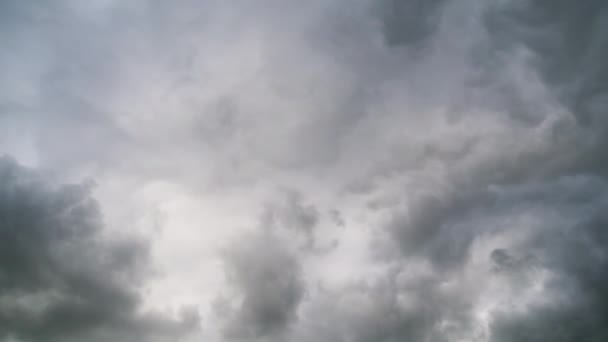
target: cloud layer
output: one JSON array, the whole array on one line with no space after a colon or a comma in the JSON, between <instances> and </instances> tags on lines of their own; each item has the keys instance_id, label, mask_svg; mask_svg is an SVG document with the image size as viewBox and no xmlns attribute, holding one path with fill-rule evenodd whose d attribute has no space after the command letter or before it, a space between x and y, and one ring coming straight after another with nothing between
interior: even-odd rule
<instances>
[{"instance_id":1,"label":"cloud layer","mask_svg":"<svg viewBox=\"0 0 608 342\"><path fill-rule=\"evenodd\" d=\"M606 168L608 83L608 4L598 0L569 1L521 0L449 0L175 1L62 1L52 3L8 1L1 4L0 152L9 156L0 160L0 338L9 341L324 341L362 342L431 341L605 341L608 337L608 233ZM82 179L95 179L95 200L92 185Z\"/></svg>"}]
</instances>

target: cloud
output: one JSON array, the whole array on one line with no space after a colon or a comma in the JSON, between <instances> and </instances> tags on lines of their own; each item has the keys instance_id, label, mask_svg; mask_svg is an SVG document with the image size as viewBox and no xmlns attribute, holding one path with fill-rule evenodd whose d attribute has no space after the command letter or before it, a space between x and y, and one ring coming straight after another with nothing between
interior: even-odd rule
<instances>
[{"instance_id":1,"label":"cloud","mask_svg":"<svg viewBox=\"0 0 608 342\"><path fill-rule=\"evenodd\" d=\"M174 336L199 320L195 312L203 310L205 340L370 341L598 341L606 339L606 259L605 212L607 126L607 4L601 0L566 1L398 0L224 1L136 2L63 0L53 4L9 2L0 5L0 37L6 43L0 57L0 151L45 172L25 168L6 158L1 161L0 223L2 227L0 246L0 333L31 340L148 340ZM145 306L177 307L192 301L198 308L177 319L146 313ZM129 233L141 230L150 243L126 239L104 229L105 220ZM48 174L68 183L87 176L98 181L95 202L87 184L55 186ZM151 210L163 217L159 229L146 229ZM146 271L160 265L162 280L146 277Z\"/></svg>"},{"instance_id":2,"label":"cloud","mask_svg":"<svg viewBox=\"0 0 608 342\"><path fill-rule=\"evenodd\" d=\"M147 247L143 242L131 239L108 238L103 235L103 222L97 202L90 195L91 187L88 183L56 186L45 180L42 173L22 167L9 157L1 157L0 162L0 295L0 336L4 339L16 339L20 341L61 341L122 339L150 341L163 336L172 339L197 325L196 317L188 317L184 320L174 320L159 314L139 313L140 298L138 288L147 270Z\"/></svg>"},{"instance_id":3,"label":"cloud","mask_svg":"<svg viewBox=\"0 0 608 342\"><path fill-rule=\"evenodd\" d=\"M441 289L441 279L434 275L410 269L393 272L371 283L356 284L336 291L322 291L315 300L303 310L304 314L296 340L300 341L327 340L343 340L363 342L372 341L389 341L412 340L417 341L434 340L441 341L464 337L472 330L470 302L462 299L470 299L471 295L466 289Z\"/></svg>"},{"instance_id":4,"label":"cloud","mask_svg":"<svg viewBox=\"0 0 608 342\"><path fill-rule=\"evenodd\" d=\"M422 48L415 43L427 41L437 28L441 14L442 5L446 2L442 0L422 1L417 0L402 2L404 1L385 0L387 1L380 1L378 6L385 40L387 45L392 46L404 45L409 47Z\"/></svg>"},{"instance_id":5,"label":"cloud","mask_svg":"<svg viewBox=\"0 0 608 342\"><path fill-rule=\"evenodd\" d=\"M523 310L514 312L498 310L492 336L498 341L534 341L552 338L565 341L602 339L607 334L604 316L606 299L604 288L608 278L603 270L606 266L606 238L604 229L606 198L603 192L606 186L605 182L594 179L583 178L581 179L563 179L547 193L547 197L534 199L525 207L517 210L539 212L543 220L539 222L537 227L528 231L529 239L516 249L518 264L501 262L506 266L531 265L537 270L542 270L549 273L544 285L543 300L533 303Z\"/></svg>"},{"instance_id":6,"label":"cloud","mask_svg":"<svg viewBox=\"0 0 608 342\"><path fill-rule=\"evenodd\" d=\"M229 339L233 338L246 340L262 338L270 336L284 336L291 324L296 319L297 309L304 295L304 287L298 262L276 237L267 232L262 234L257 232L250 235L242 236L232 245L227 249L225 257L226 263L226 271L230 282L237 290L237 302L234 309L228 308L227 317L227 325L224 332L225 336Z\"/></svg>"}]
</instances>

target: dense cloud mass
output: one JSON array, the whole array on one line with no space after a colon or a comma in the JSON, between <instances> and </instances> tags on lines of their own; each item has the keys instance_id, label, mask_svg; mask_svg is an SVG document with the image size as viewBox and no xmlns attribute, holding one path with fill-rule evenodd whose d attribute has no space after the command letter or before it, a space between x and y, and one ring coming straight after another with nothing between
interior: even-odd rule
<instances>
[{"instance_id":1,"label":"dense cloud mass","mask_svg":"<svg viewBox=\"0 0 608 342\"><path fill-rule=\"evenodd\" d=\"M139 283L146 253L145 246L141 243L131 240L104 239L101 235L102 222L97 203L90 196L90 186L86 184L55 186L49 184L36 172L23 168L7 157L0 158L0 295L0 339L10 341L103 341L121 339L133 341L150 341L162 336L169 340L193 327L196 322L184 315L184 321L174 321L160 315L139 313L137 309L140 301L134 285Z\"/></svg>"},{"instance_id":2,"label":"dense cloud mass","mask_svg":"<svg viewBox=\"0 0 608 342\"><path fill-rule=\"evenodd\" d=\"M227 336L233 336L248 339L268 335L281 333L294 318L295 312L303 294L299 266L294 258L285 251L271 235L263 234L259 236L253 236L238 242L229 251L226 257L228 262L227 269L230 278L237 286L242 296L237 308L230 319L226 332Z\"/></svg>"},{"instance_id":3,"label":"dense cloud mass","mask_svg":"<svg viewBox=\"0 0 608 342\"><path fill-rule=\"evenodd\" d=\"M608 102L608 2L597 0L296 0L61 1L14 1L0 3L0 153L7 155L0 160L0 341L130 341L451 342L608 341Z\"/></svg>"}]
</instances>

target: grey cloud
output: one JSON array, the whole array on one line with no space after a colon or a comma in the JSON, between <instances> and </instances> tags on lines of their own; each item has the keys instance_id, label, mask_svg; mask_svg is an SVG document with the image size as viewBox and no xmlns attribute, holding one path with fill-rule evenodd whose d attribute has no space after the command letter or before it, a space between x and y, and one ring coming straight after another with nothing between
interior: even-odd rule
<instances>
[{"instance_id":1,"label":"grey cloud","mask_svg":"<svg viewBox=\"0 0 608 342\"><path fill-rule=\"evenodd\" d=\"M471 326L471 300L474 296L470 289L460 288L449 291L441 290L442 276L438 274L432 274L411 276L407 268L391 272L375 281L352 285L337 291L322 290L317 299L305 307L296 340L309 341L317 340L366 342L371 341L401 341L405 340L420 341L448 341L455 338L465 338L475 326Z\"/></svg>"},{"instance_id":2,"label":"grey cloud","mask_svg":"<svg viewBox=\"0 0 608 342\"><path fill-rule=\"evenodd\" d=\"M498 267L503 268L511 268L515 266L516 266L517 262L509 253L507 250L500 248L493 250L490 256L492 260Z\"/></svg>"},{"instance_id":3,"label":"grey cloud","mask_svg":"<svg viewBox=\"0 0 608 342\"><path fill-rule=\"evenodd\" d=\"M331 236L337 227L344 227L344 221L338 210L333 210L323 213L310 201L305 198L301 192L293 189L280 189L277 194L275 199L267 203L260 219L260 229L275 233L279 236L289 240L295 244L300 252L320 256L334 251L340 243L336 238Z\"/></svg>"},{"instance_id":4,"label":"grey cloud","mask_svg":"<svg viewBox=\"0 0 608 342\"><path fill-rule=\"evenodd\" d=\"M594 92L592 88L601 91L602 86L596 82L604 76L605 67L600 60L606 49L605 38L600 32L605 25L606 5L603 1L587 0L575 4L567 1L534 1L515 3L499 6L497 11L491 11L487 21L497 43L509 47L520 43L533 51L535 64L549 85L556 90L566 91L565 95L575 87L583 93Z\"/></svg>"},{"instance_id":5,"label":"grey cloud","mask_svg":"<svg viewBox=\"0 0 608 342\"><path fill-rule=\"evenodd\" d=\"M608 9L605 2L589 0L575 3L566 1L538 1L516 2L490 10L485 20L492 39L491 45L494 51L503 56L494 60L503 61L513 54L508 52L522 48L529 52L530 57L528 62L550 92L561 105L573 114L587 139L585 144L580 147L568 171L587 172L605 175L605 163L602 158L595 157L606 147L606 122L603 117L607 86L605 57L608 52L608 42L604 34Z\"/></svg>"},{"instance_id":6,"label":"grey cloud","mask_svg":"<svg viewBox=\"0 0 608 342\"><path fill-rule=\"evenodd\" d=\"M550 272L551 276L545 288L548 300L530 305L524 312L511 312L507 310L497 313L493 326L493 338L497 341L538 341L550 339L566 341L600 341L607 337L606 307L607 299L605 289L608 279L605 271L606 265L606 219L605 210L608 203L604 191L606 184L592 179L566 180L552 188L550 197L532 199L526 205L519 208L518 212L542 212L543 221L535 228L529 230L530 238L515 252L533 257L519 258L519 264L533 264L535 268ZM518 259L498 257L505 266L510 266L512 272L513 261ZM516 197L511 199L526 202L525 198Z\"/></svg>"},{"instance_id":7,"label":"grey cloud","mask_svg":"<svg viewBox=\"0 0 608 342\"><path fill-rule=\"evenodd\" d=\"M500 109L510 129L521 126L525 131L513 130L513 140L522 132L521 141L544 141L539 144L513 142L495 150L489 155L479 154L481 145L491 143L491 138L483 137L456 159L426 154L446 167L447 176L438 178L439 185L428 185L427 193L403 192L400 197L407 199L390 203L384 208L394 215L386 227L390 239L395 239L405 264L420 260L430 260L437 271L455 277L471 265L471 250L486 237L525 231L530 235L523 247L515 252L506 248L496 248L487 256L502 273L510 273L516 280L513 286L522 290L532 288L531 279L523 282L522 273L549 272L555 279L544 289L547 302L532 304L524 314L507 307L494 316L489 341L538 341L551 339L569 341L598 341L605 338L604 291L598 290L604 282L603 262L606 246L599 231L603 225L600 212L604 210L605 200L597 197L606 184L593 176L604 177L602 153L606 126L600 117L601 107L596 105L594 124L585 123L585 112L571 102L571 89L585 89L585 85L597 84L592 75L584 73L586 67L602 68L605 63L573 66L568 63L578 63L574 55L589 49L590 61L603 53L603 39L598 28L606 21L601 2L568 3L564 2L554 3L539 1L490 6L484 16L488 36L474 45L474 49L487 49L497 55L487 56L489 63L513 61L522 47L532 56L529 60L524 59L518 66L540 76L539 89L510 78L502 70L481 69L492 82L507 82L490 91L484 90ZM551 115L560 111L566 114L555 121L552 129L524 132L542 122L550 122ZM540 222L538 227L518 227L515 218L519 215L535 216ZM486 221L479 218L492 216L514 222L510 226L494 220ZM486 108L487 102L482 101L468 106ZM495 188L510 194L508 200ZM501 276L487 274L488 279ZM592 223L583 223L591 218Z\"/></svg>"},{"instance_id":8,"label":"grey cloud","mask_svg":"<svg viewBox=\"0 0 608 342\"><path fill-rule=\"evenodd\" d=\"M429 258L438 265L452 266L461 264L466 257L470 244L475 236L476 232L471 231L466 227L462 227L454 224L461 217L465 217L475 207L475 203L481 202L484 198L457 197L453 198L448 195L442 198L440 193L437 198L432 195L417 197L412 203L408 203L408 214L397 214L387 228L396 239L404 255L411 256L422 255L423 258Z\"/></svg>"},{"instance_id":9,"label":"grey cloud","mask_svg":"<svg viewBox=\"0 0 608 342\"><path fill-rule=\"evenodd\" d=\"M237 288L239 298L234 308L228 310L227 321L224 333L227 338L244 339L274 337L287 333L289 328L296 318L298 307L304 295L304 287L298 260L283 246L281 241L267 232L257 232L252 235L241 236L225 253L226 269L229 281Z\"/></svg>"},{"instance_id":10,"label":"grey cloud","mask_svg":"<svg viewBox=\"0 0 608 342\"><path fill-rule=\"evenodd\" d=\"M343 217L339 210L334 209L329 212L329 215L331 219L335 225L340 227L344 227L346 223L345 222Z\"/></svg>"},{"instance_id":11,"label":"grey cloud","mask_svg":"<svg viewBox=\"0 0 608 342\"><path fill-rule=\"evenodd\" d=\"M90 185L82 184L55 186L46 181L39 172L23 168L6 156L0 159L0 303L0 336L4 339L15 338L20 341L72 341L86 339L92 341L114 340L151 341L163 336L174 338L196 326L191 320L174 321L159 314L138 314L140 301L137 286L147 269L147 246L136 240L109 240L102 235L103 222L97 203L90 195Z\"/></svg>"},{"instance_id":12,"label":"grey cloud","mask_svg":"<svg viewBox=\"0 0 608 342\"><path fill-rule=\"evenodd\" d=\"M436 31L438 25L440 20L442 4L446 2L442 0L420 1L416 0L410 1L406 1L385 0L379 2L378 7L384 35L387 45L392 46L404 45L411 49L414 47L419 48L423 46L416 46L417 43L423 42Z\"/></svg>"},{"instance_id":13,"label":"grey cloud","mask_svg":"<svg viewBox=\"0 0 608 342\"><path fill-rule=\"evenodd\" d=\"M449 55L463 57L442 39L472 30L474 43L466 45L466 39L462 38L465 63L457 67L472 71L472 75L456 78L465 88L464 92L453 92L456 98L467 99L466 108L470 111L479 110L487 112L477 118L483 120L498 110L496 119L505 123L499 132L505 139L482 133L476 136L441 139L418 145L419 151L406 150L365 177L370 181L370 177L389 178L399 174L407 176L414 170L424 170L434 163L445 169L445 175L438 178L430 178L425 182L432 183L422 193L410 191L393 195L402 199L388 202L388 207L398 205L387 228L398 242L406 255L419 251L423 258L443 259L460 264L465 259L469 245L480 232L458 231L456 222L494 199L488 188L494 185L520 184L567 174L584 174L601 172L602 158L598 158L603 142L605 125L598 121L593 128L579 123L580 110L569 105L560 85L544 68L553 63L564 63L569 58L563 58L555 46L551 53L533 50L544 42L527 41L542 33L553 35L556 41L572 48L573 44L565 43L585 34L576 27L585 26L587 30L593 30L595 24L586 25L585 12L598 11L595 15L601 15L599 2L588 1L583 4L558 3L558 7L565 10L554 10L553 3L537 2L499 3L483 7L480 12L469 12L473 27L453 26L453 33L436 30L429 38ZM447 5L442 7L442 25L462 23L455 20L460 13ZM443 142L455 143L460 139L465 147L458 153L446 154ZM519 72L540 76L540 80L517 79ZM477 115L469 113L457 115L452 123L456 128L462 119ZM570 84L587 82L586 75L569 79ZM471 82L477 77L486 78L484 89ZM532 55L531 60L518 57L522 48ZM568 6L575 7L564 21L559 19L568 11ZM484 63L476 63L476 53L484 56ZM446 104L460 111L458 101ZM499 69L492 63L507 64L505 68ZM468 90L477 95L466 98ZM597 40L585 46L601 44ZM472 3L467 2L460 7L465 8ZM429 67L423 62L420 67Z\"/></svg>"},{"instance_id":14,"label":"grey cloud","mask_svg":"<svg viewBox=\"0 0 608 342\"><path fill-rule=\"evenodd\" d=\"M592 61L603 54L603 38L596 38L605 19L599 3L556 4L562 10L553 10L549 2L527 2L481 6L481 11L463 14L472 1L459 7L453 3L433 4L421 9L421 24L408 32L407 23L402 29L386 18L384 38L407 49L409 43L421 39L427 47L425 58L395 62L394 80L381 74L365 85L371 87L392 80L398 97L411 108L390 108L394 112L363 113L340 138L340 156L335 159L361 168L346 170L344 178L363 182L359 196L387 195L397 199L379 207L393 217L383 228L399 249L397 255L389 253L387 261L407 266L426 262L433 279L421 287L409 286L359 290L343 289L344 296L359 294L369 300L369 306L361 306L359 312L351 313L329 298L319 299L319 311L300 318L295 329L303 340L387 341L400 340L451 340L458 338L503 341L560 339L598 341L604 339L604 268L605 241L600 233L602 219L580 225L589 215L596 216L605 204L592 189L606 186L601 179L579 181L593 175L603 176L605 123L601 116L601 90L593 74L567 73L582 68L563 65L572 62L575 42L589 48ZM465 290L464 276L473 266L472 254L485 239L506 237L517 232L526 236L520 245L495 247L487 252L488 274L480 270L481 284L501 278L514 294L529 291L544 271L553 278L543 285L541 295L547 302L529 304L527 312L505 307L492 312L487 332L474 315L480 297ZM571 101L571 88L584 93L591 86L597 113L590 116ZM419 132L436 119L462 134L452 136ZM399 294L427 299L405 313L398 303ZM389 135L391 126L413 127L391 142L369 127ZM429 118L409 119L417 111L434 113L438 106L447 110ZM372 61L357 62L358 66L393 60L380 52ZM444 295L439 284L457 282L455 293ZM367 107L390 98L371 96L364 102ZM349 155L349 146L375 153ZM521 222L533 218L538 225L529 226ZM602 68L604 63L590 61L590 67ZM427 26L426 20L438 20L435 26ZM288 150L298 153L298 144ZM415 65L421 72L411 72ZM395 183L398 188L386 190Z\"/></svg>"},{"instance_id":15,"label":"grey cloud","mask_svg":"<svg viewBox=\"0 0 608 342\"><path fill-rule=\"evenodd\" d=\"M315 236L315 229L319 223L321 215L318 209L314 206L305 202L301 193L295 190L289 189L283 189L280 193L276 201L268 204L261 218L261 223L264 229L279 229L294 233L295 237L303 241L302 247L309 249L314 249L316 241Z\"/></svg>"},{"instance_id":16,"label":"grey cloud","mask_svg":"<svg viewBox=\"0 0 608 342\"><path fill-rule=\"evenodd\" d=\"M256 2L186 1L169 5L151 1L92 7L65 1L54 5L10 1L2 5L2 34L8 47L0 53L0 70L7 72L0 84L0 147L8 150L37 151L44 165L67 170L92 164L130 176L168 179L198 190L198 186L236 189L244 183L294 182L303 193L289 193L268 206L263 232L241 237L224 255L229 279L238 292L224 313L224 338L349 341L452 341L456 339L488 341L598 341L606 339L605 219L606 135L607 6L605 1L382 0L285 2L269 0ZM6 197L6 218L32 228L23 234L42 248L20 241L7 230L0 264L5 275L2 291L28 291L26 297L45 289L60 291L53 317L71 317L77 309L81 320L71 320L86 333L99 326L102 341L109 326L134 335L161 325L162 318L134 317L139 301L129 285L146 254L143 246L103 244L94 239L101 225L98 210L82 185L51 190L19 185L15 197ZM370 228L385 243L371 246L381 282L315 292L305 286L305 266L276 235L288 231L314 245L315 234L324 221L324 209L307 202L306 183L344 201L346 209L334 216L336 224L356 222L359 216L381 216ZM54 321L43 312L38 334L15 301L19 316L0 316L15 333L39 336L71 330L66 319ZM527 306L490 307L485 292ZM527 303L525 294L538 287L542 302ZM22 142L12 128L27 132L34 143ZM81 303L67 294L63 285L88 299ZM406 274L416 266L425 270L425 276ZM350 218L360 201L370 205ZM91 268L112 276L98 279ZM384 270L396 264L398 276ZM32 218L28 213L35 210L46 213ZM496 282L506 287L493 292ZM50 215L64 209L70 214Z\"/></svg>"},{"instance_id":17,"label":"grey cloud","mask_svg":"<svg viewBox=\"0 0 608 342\"><path fill-rule=\"evenodd\" d=\"M281 196L284 201L269 206L267 215L272 216L275 220L274 224L276 224L284 228L301 232L306 235L312 234L312 230L318 223L320 214L316 208L312 205L305 203L302 194L294 190L283 190L284 196Z\"/></svg>"},{"instance_id":18,"label":"grey cloud","mask_svg":"<svg viewBox=\"0 0 608 342\"><path fill-rule=\"evenodd\" d=\"M568 341L602 341L606 335L606 256L605 211L607 202L605 181L599 178L579 177L564 177L560 179L520 185L502 185L491 191L494 198L491 203L470 204L479 210L476 214L458 218L459 223L440 231L431 231L438 244L438 250L421 250L416 258L406 254L404 258L392 257L392 267L379 279L366 281L359 285L342 288L336 292L323 290L304 305L296 337L303 341L321 340L354 341L450 341L455 339L493 341L543 341L549 339ZM480 255L481 260L474 261L470 255L437 266L433 264L433 252L447 253L458 241L458 237L450 234L465 234L470 241L466 249L476 251L493 238L504 242ZM484 293L496 282L500 283L500 292L488 295ZM486 310L488 322L479 321L479 310ZM495 306L486 304L488 300L501 303ZM513 233L521 239L506 238Z\"/></svg>"}]
</instances>

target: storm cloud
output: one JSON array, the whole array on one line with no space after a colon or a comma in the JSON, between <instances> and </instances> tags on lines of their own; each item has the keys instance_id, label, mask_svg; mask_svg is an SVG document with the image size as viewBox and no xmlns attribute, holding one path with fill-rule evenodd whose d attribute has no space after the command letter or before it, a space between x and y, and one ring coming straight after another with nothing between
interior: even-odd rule
<instances>
[{"instance_id":1,"label":"storm cloud","mask_svg":"<svg viewBox=\"0 0 608 342\"><path fill-rule=\"evenodd\" d=\"M4 340L31 341L73 341L85 339L95 341L123 339L136 341L152 340L164 336L171 338L195 327L197 322L186 315L183 322L152 313L146 314L137 312L140 300L136 285L141 282L147 267L147 251L144 243L133 239L109 239L103 236L103 222L97 202L90 196L91 184L79 184L56 186L50 184L38 173L20 166L11 158L1 157L0 162L0 215L2 219L0 234L0 337Z\"/></svg>"},{"instance_id":2,"label":"storm cloud","mask_svg":"<svg viewBox=\"0 0 608 342\"><path fill-rule=\"evenodd\" d=\"M607 179L608 116L608 2L596 0L450 0L174 1L61 1L50 4L34 1L4 1L0 6L0 73L0 151L8 156L0 160L0 339L23 341L293 341L393 342L400 341L605 341L608 337L608 254Z\"/></svg>"},{"instance_id":3,"label":"storm cloud","mask_svg":"<svg viewBox=\"0 0 608 342\"><path fill-rule=\"evenodd\" d=\"M300 266L291 254L282 247L277 239L267 233L258 235L241 237L226 253L227 270L228 276L235 284L238 292L242 294L242 298L228 318L228 325L225 332L226 336L248 340L266 336L283 334L295 318L296 311L304 293L300 270Z\"/></svg>"}]
</instances>

